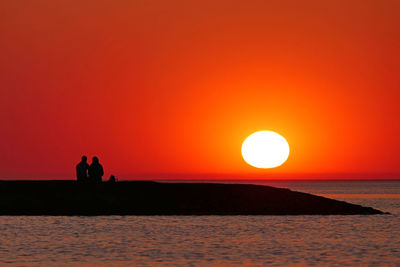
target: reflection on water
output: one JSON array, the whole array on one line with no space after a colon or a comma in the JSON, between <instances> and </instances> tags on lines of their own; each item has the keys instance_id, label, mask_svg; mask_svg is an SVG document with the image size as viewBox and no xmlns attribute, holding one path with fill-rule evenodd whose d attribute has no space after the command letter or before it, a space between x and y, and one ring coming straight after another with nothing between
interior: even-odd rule
<instances>
[{"instance_id":1,"label":"reflection on water","mask_svg":"<svg viewBox=\"0 0 400 267\"><path fill-rule=\"evenodd\" d=\"M360 199L393 199L400 198L400 194L317 194L328 198L340 199L338 198L345 199L351 199L355 198Z\"/></svg>"},{"instance_id":2,"label":"reflection on water","mask_svg":"<svg viewBox=\"0 0 400 267\"><path fill-rule=\"evenodd\" d=\"M68 217L49 217L5 216L0 218L0 265L5 264L20 266L50 265L65 266L169 266L179 265L218 266L224 265L233 266L297 265L340 266L352 265L356 266L377 265L400 266L400 210L398 198L373 198L362 198L363 194L354 189L353 193L359 197L349 197L348 190L340 196L347 201L371 206L392 212L394 215L352 216L198 216L176 217L154 216Z\"/></svg>"},{"instance_id":3,"label":"reflection on water","mask_svg":"<svg viewBox=\"0 0 400 267\"><path fill-rule=\"evenodd\" d=\"M394 220L391 214L378 216L291 216L233 216L221 217L215 216L199 217L1 217L0 259L2 263L9 263L53 265L57 263L65 263L69 265L82 265L119 264L152 265L159 263L165 265L181 264L185 265L196 264L200 266L231 265L246 263L250 265L291 264L343 265L350 264L358 265L375 264L400 264L400 231L398 225L398 218Z\"/></svg>"}]
</instances>

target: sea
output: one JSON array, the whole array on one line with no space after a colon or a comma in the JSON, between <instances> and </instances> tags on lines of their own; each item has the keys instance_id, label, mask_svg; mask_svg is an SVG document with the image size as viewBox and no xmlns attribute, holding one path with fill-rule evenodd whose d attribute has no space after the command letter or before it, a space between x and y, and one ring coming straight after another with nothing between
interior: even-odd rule
<instances>
[{"instance_id":1,"label":"sea","mask_svg":"<svg viewBox=\"0 0 400 267\"><path fill-rule=\"evenodd\" d=\"M0 216L0 266L7 266L400 266L400 181L258 181L253 183L288 188L292 190L306 192L375 208L391 213L386 215L308 216L96 216L92 217L78 216L67 217L61 216Z\"/></svg>"}]
</instances>

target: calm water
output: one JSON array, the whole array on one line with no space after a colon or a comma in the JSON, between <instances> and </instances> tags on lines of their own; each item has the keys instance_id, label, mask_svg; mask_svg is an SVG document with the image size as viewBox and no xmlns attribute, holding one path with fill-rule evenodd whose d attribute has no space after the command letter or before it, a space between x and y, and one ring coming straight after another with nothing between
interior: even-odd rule
<instances>
[{"instance_id":1,"label":"calm water","mask_svg":"<svg viewBox=\"0 0 400 267\"><path fill-rule=\"evenodd\" d=\"M392 215L354 216L241 216L167 217L161 216L145 217L141 216L83 217L8 217L0 217L0 265L8 264L18 266L130 266L183 266L270 266L279 265L352 266L400 266L400 182L266 182L269 184L322 195L377 208L392 213Z\"/></svg>"}]
</instances>

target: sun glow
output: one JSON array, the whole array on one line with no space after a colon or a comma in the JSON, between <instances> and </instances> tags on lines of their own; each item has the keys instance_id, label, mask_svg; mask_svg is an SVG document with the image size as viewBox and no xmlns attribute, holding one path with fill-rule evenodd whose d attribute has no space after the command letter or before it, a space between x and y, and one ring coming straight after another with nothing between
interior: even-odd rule
<instances>
[{"instance_id":1,"label":"sun glow","mask_svg":"<svg viewBox=\"0 0 400 267\"><path fill-rule=\"evenodd\" d=\"M283 164L287 159L289 155L289 145L285 138L278 134L272 131L259 131L252 134L246 138L242 145L242 155L245 161L250 165L259 168L272 168L277 167Z\"/></svg>"}]
</instances>

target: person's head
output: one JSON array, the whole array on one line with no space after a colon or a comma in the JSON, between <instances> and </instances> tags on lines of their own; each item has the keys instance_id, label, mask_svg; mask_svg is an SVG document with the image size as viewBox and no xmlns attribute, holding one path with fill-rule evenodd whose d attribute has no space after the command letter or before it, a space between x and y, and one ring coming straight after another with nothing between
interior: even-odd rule
<instances>
[{"instance_id":1,"label":"person's head","mask_svg":"<svg viewBox=\"0 0 400 267\"><path fill-rule=\"evenodd\" d=\"M86 156L82 156L82 162L87 162L87 157Z\"/></svg>"},{"instance_id":2,"label":"person's head","mask_svg":"<svg viewBox=\"0 0 400 267\"><path fill-rule=\"evenodd\" d=\"M99 163L99 159L97 157L93 157L92 162L93 163L98 164Z\"/></svg>"}]
</instances>

